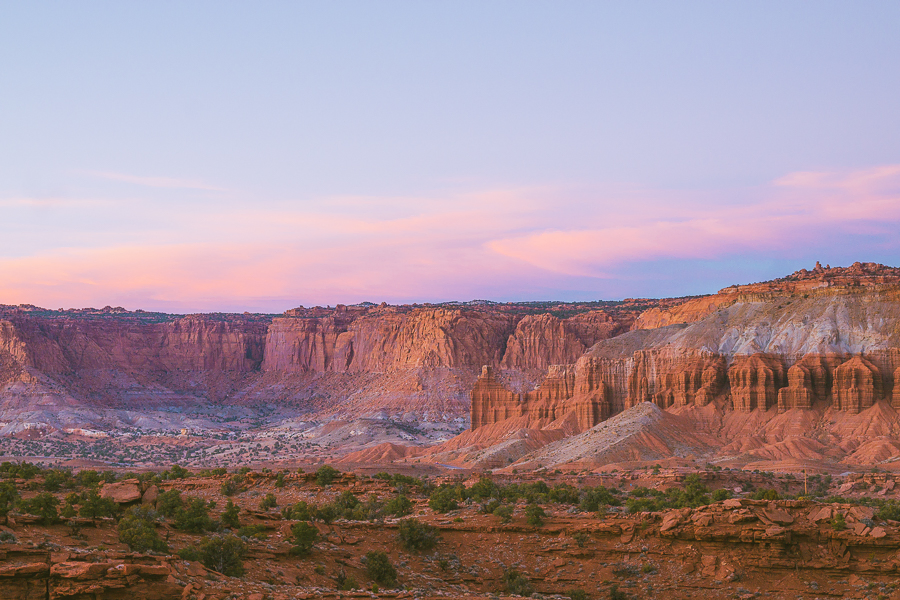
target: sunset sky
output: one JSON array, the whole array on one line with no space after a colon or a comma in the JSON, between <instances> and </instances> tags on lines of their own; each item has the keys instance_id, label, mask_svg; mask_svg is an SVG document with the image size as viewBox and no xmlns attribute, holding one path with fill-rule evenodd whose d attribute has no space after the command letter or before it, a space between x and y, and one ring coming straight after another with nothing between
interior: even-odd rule
<instances>
[{"instance_id":1,"label":"sunset sky","mask_svg":"<svg viewBox=\"0 0 900 600\"><path fill-rule=\"evenodd\" d=\"M279 312L300 305L461 300L582 300L712 293L726 285L772 279L816 263L846 266L857 260L900 265L900 2L515 2L0 2L0 304L30 303L52 308L114 305L172 312L225 311Z\"/></svg>"}]
</instances>

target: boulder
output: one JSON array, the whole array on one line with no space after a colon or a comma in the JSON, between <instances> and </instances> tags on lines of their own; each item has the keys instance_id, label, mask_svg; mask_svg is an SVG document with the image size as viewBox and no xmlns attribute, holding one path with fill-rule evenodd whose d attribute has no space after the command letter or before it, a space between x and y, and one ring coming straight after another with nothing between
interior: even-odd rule
<instances>
[{"instance_id":1,"label":"boulder","mask_svg":"<svg viewBox=\"0 0 900 600\"><path fill-rule=\"evenodd\" d=\"M101 498L108 498L120 504L125 504L141 500L142 494L140 484L137 480L124 480L126 481L105 484L101 487L100 494Z\"/></svg>"}]
</instances>

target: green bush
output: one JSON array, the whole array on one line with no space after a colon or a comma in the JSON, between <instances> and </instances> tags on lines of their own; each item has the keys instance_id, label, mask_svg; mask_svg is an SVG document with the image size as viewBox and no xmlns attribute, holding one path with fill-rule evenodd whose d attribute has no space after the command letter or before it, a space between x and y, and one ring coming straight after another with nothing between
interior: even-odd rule
<instances>
[{"instance_id":1,"label":"green bush","mask_svg":"<svg viewBox=\"0 0 900 600\"><path fill-rule=\"evenodd\" d=\"M70 484L70 473L56 469L52 469L44 472L44 482L43 486L45 491L52 492L58 492L61 488Z\"/></svg>"},{"instance_id":2,"label":"green bush","mask_svg":"<svg viewBox=\"0 0 900 600\"><path fill-rule=\"evenodd\" d=\"M338 470L328 465L324 465L316 471L316 480L319 485L324 487L331 484L340 473Z\"/></svg>"},{"instance_id":3,"label":"green bush","mask_svg":"<svg viewBox=\"0 0 900 600\"><path fill-rule=\"evenodd\" d=\"M191 498L185 507L178 511L175 516L174 525L177 529L193 533L201 533L214 528L214 524L209 515L207 502L200 498Z\"/></svg>"},{"instance_id":4,"label":"green bush","mask_svg":"<svg viewBox=\"0 0 900 600\"><path fill-rule=\"evenodd\" d=\"M239 528L235 534L240 538L251 538L262 541L267 539L268 535L266 527L262 525L250 525Z\"/></svg>"},{"instance_id":5,"label":"green bush","mask_svg":"<svg viewBox=\"0 0 900 600\"><path fill-rule=\"evenodd\" d=\"M268 492L263 499L260 504L260 510L267 511L273 508L277 507L277 500L274 494Z\"/></svg>"},{"instance_id":6,"label":"green bush","mask_svg":"<svg viewBox=\"0 0 900 600\"><path fill-rule=\"evenodd\" d=\"M239 516L239 507L233 503L233 501L229 499L227 502L221 518L221 522L222 526L227 528L236 529L240 527Z\"/></svg>"},{"instance_id":7,"label":"green bush","mask_svg":"<svg viewBox=\"0 0 900 600\"><path fill-rule=\"evenodd\" d=\"M300 521L311 521L316 511L316 507L301 500L294 504L293 506L285 507L282 513L285 519L288 519Z\"/></svg>"},{"instance_id":8,"label":"green bush","mask_svg":"<svg viewBox=\"0 0 900 600\"><path fill-rule=\"evenodd\" d=\"M403 494L399 494L387 502L384 507L385 513L398 517L406 516L412 512L413 503Z\"/></svg>"},{"instance_id":9,"label":"green bush","mask_svg":"<svg viewBox=\"0 0 900 600\"><path fill-rule=\"evenodd\" d=\"M528 505L525 510L526 520L529 525L536 527L543 525L543 518L547 516L543 508L537 505Z\"/></svg>"},{"instance_id":10,"label":"green bush","mask_svg":"<svg viewBox=\"0 0 900 600\"><path fill-rule=\"evenodd\" d=\"M3 517L4 523L8 522L8 514L20 497L15 484L4 482L0 484L0 517Z\"/></svg>"},{"instance_id":11,"label":"green bush","mask_svg":"<svg viewBox=\"0 0 900 600\"><path fill-rule=\"evenodd\" d=\"M317 528L303 521L294 524L291 528L294 545L290 550L291 554L303 556L307 554L311 551L319 536Z\"/></svg>"},{"instance_id":12,"label":"green bush","mask_svg":"<svg viewBox=\"0 0 900 600\"><path fill-rule=\"evenodd\" d=\"M56 497L46 491L28 500L24 500L20 502L20 508L26 513L40 517L40 523L47 525L56 523L60 520L57 508L59 501Z\"/></svg>"},{"instance_id":13,"label":"green bush","mask_svg":"<svg viewBox=\"0 0 900 600\"><path fill-rule=\"evenodd\" d=\"M244 485L245 479L243 474L241 473L233 475L233 476L221 485L220 491L223 495L229 497L245 491Z\"/></svg>"},{"instance_id":14,"label":"green bush","mask_svg":"<svg viewBox=\"0 0 900 600\"><path fill-rule=\"evenodd\" d=\"M402 545L407 551L414 552L426 551L435 547L441 539L436 528L427 524L421 523L415 519L405 519L399 523L398 536Z\"/></svg>"},{"instance_id":15,"label":"green bush","mask_svg":"<svg viewBox=\"0 0 900 600\"><path fill-rule=\"evenodd\" d=\"M366 554L366 571L369 578L386 587L395 587L397 578L397 571L390 562L389 558L386 553L377 551L371 551Z\"/></svg>"},{"instance_id":16,"label":"green bush","mask_svg":"<svg viewBox=\"0 0 900 600\"><path fill-rule=\"evenodd\" d=\"M580 589L572 589L565 593L571 600L589 600L589 596L584 590Z\"/></svg>"},{"instance_id":17,"label":"green bush","mask_svg":"<svg viewBox=\"0 0 900 600\"><path fill-rule=\"evenodd\" d=\"M157 516L155 512L151 509L140 506L136 506L128 510L118 524L117 528L120 541L128 545L132 551L144 553L149 551L168 552L167 544L159 537L155 527Z\"/></svg>"},{"instance_id":18,"label":"green bush","mask_svg":"<svg viewBox=\"0 0 900 600\"><path fill-rule=\"evenodd\" d=\"M610 490L603 486L584 489L581 493L579 501L579 506L581 510L589 512L598 512L602 507L611 506L617 506L621 504L621 500L613 494Z\"/></svg>"},{"instance_id":19,"label":"green bush","mask_svg":"<svg viewBox=\"0 0 900 600\"><path fill-rule=\"evenodd\" d=\"M335 577L335 581L340 591L348 591L358 589L359 586L354 577L346 575L345 571L342 569Z\"/></svg>"},{"instance_id":20,"label":"green bush","mask_svg":"<svg viewBox=\"0 0 900 600\"><path fill-rule=\"evenodd\" d=\"M116 516L120 507L110 498L101 498L95 489L90 489L83 497L79 511L79 516L95 520L99 518Z\"/></svg>"},{"instance_id":21,"label":"green bush","mask_svg":"<svg viewBox=\"0 0 900 600\"><path fill-rule=\"evenodd\" d=\"M159 493L156 502L156 508L159 514L165 517L172 518L182 509L183 503L181 496L180 491L173 489Z\"/></svg>"},{"instance_id":22,"label":"green bush","mask_svg":"<svg viewBox=\"0 0 900 600\"><path fill-rule=\"evenodd\" d=\"M200 545L198 549L199 559L207 568L231 577L241 577L244 573L243 560L246 554L246 545L237 537L232 535L216 536L207 537Z\"/></svg>"},{"instance_id":23,"label":"green bush","mask_svg":"<svg viewBox=\"0 0 900 600\"><path fill-rule=\"evenodd\" d=\"M726 489L718 489L713 492L712 497L712 501L715 502L723 501L732 497L732 495L730 491Z\"/></svg>"},{"instance_id":24,"label":"green bush","mask_svg":"<svg viewBox=\"0 0 900 600\"><path fill-rule=\"evenodd\" d=\"M510 569L505 572L502 580L504 585L505 591L510 594L525 596L530 596L534 591L529 580L515 569Z\"/></svg>"},{"instance_id":25,"label":"green bush","mask_svg":"<svg viewBox=\"0 0 900 600\"><path fill-rule=\"evenodd\" d=\"M442 487L433 491L429 499L429 505L432 510L439 513L445 513L458 508L456 491L452 488L446 487Z\"/></svg>"},{"instance_id":26,"label":"green bush","mask_svg":"<svg viewBox=\"0 0 900 600\"><path fill-rule=\"evenodd\" d=\"M831 522L832 526L835 531L844 531L847 527L846 522L843 514L839 512L836 512Z\"/></svg>"},{"instance_id":27,"label":"green bush","mask_svg":"<svg viewBox=\"0 0 900 600\"><path fill-rule=\"evenodd\" d=\"M508 505L501 505L494 509L493 514L499 518L502 523L510 523L512 520L514 510L512 506Z\"/></svg>"},{"instance_id":28,"label":"green bush","mask_svg":"<svg viewBox=\"0 0 900 600\"><path fill-rule=\"evenodd\" d=\"M774 489L761 488L752 494L750 497L755 500L778 500L781 498L777 491Z\"/></svg>"},{"instance_id":29,"label":"green bush","mask_svg":"<svg viewBox=\"0 0 900 600\"><path fill-rule=\"evenodd\" d=\"M499 488L492 480L486 477L482 477L479 481L474 484L469 490L469 496L477 500L482 500L493 497L499 493Z\"/></svg>"}]
</instances>

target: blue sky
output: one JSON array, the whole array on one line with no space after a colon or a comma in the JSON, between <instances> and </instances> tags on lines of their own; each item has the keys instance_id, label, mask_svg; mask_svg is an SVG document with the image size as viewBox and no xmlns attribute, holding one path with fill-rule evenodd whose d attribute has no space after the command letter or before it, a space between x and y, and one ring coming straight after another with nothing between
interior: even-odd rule
<instances>
[{"instance_id":1,"label":"blue sky","mask_svg":"<svg viewBox=\"0 0 900 600\"><path fill-rule=\"evenodd\" d=\"M773 278L820 261L838 265L860 260L900 264L897 230L900 219L900 5L895 2L679 2L590 3L514 2L16 3L0 3L0 291L0 303L33 303L53 307L118 305L176 311L237 310L280 311L293 306L378 301L588 299L709 293L730 284Z\"/></svg>"}]
</instances>

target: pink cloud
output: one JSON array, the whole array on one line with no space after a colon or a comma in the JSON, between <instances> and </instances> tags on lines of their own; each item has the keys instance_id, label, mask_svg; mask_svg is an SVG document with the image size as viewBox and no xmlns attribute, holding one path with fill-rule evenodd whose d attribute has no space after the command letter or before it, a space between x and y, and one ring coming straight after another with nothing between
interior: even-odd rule
<instances>
[{"instance_id":1,"label":"pink cloud","mask_svg":"<svg viewBox=\"0 0 900 600\"><path fill-rule=\"evenodd\" d=\"M22 257L0 258L0 303L35 303L51 307L120 304L128 307L185 311L247 308L279 311L298 304L391 300L465 299L522 293L524 297L577 277L585 290L599 279L619 277L624 265L662 259L709 259L777 250L786 253L851 234L891 236L900 222L900 166L836 173L793 173L763 187L735 190L707 190L695 193L621 188L594 193L553 188L501 189L432 197L346 197L321 199L315 206L283 204L258 210L224 208L212 214L204 207L185 206L163 230L134 231L132 243L123 246L121 232L93 240L96 248L58 248Z\"/></svg>"},{"instance_id":2,"label":"pink cloud","mask_svg":"<svg viewBox=\"0 0 900 600\"><path fill-rule=\"evenodd\" d=\"M223 188L211 185L198 180L187 179L156 176L138 176L113 172L81 171L85 174L95 177L108 180L124 182L147 187L158 188L181 189L191 189L222 192L227 190Z\"/></svg>"}]
</instances>

